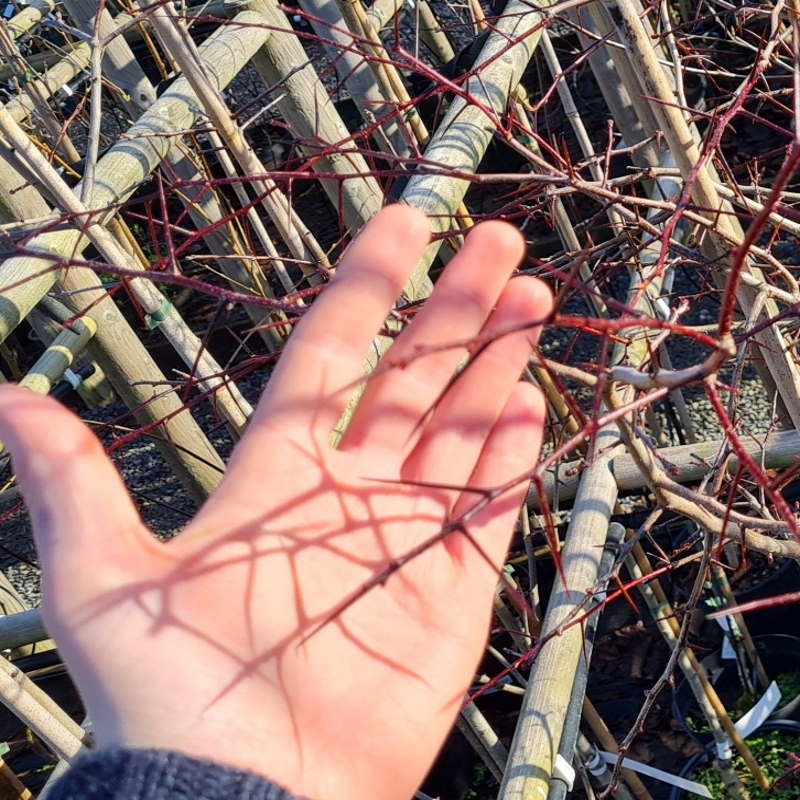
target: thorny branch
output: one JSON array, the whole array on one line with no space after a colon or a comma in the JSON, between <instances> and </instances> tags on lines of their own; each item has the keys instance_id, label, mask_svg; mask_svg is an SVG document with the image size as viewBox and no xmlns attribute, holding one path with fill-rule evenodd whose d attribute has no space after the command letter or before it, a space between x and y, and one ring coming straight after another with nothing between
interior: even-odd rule
<instances>
[{"instance_id":1,"label":"thorny branch","mask_svg":"<svg viewBox=\"0 0 800 800\"><path fill-rule=\"evenodd\" d=\"M551 403L547 448L536 468L501 486L451 487L473 495L472 507L429 540L382 567L327 622L447 536L469 536L470 520L492 501L525 482L540 489L539 513L530 522L525 560L519 540L511 553L520 589L509 602L518 608L536 581L532 539L549 550L561 580L558 471L571 458L590 468L599 431L615 425L643 480L613 511L678 518L703 530L709 540L691 597L696 601L710 552L724 561L732 541L745 563L750 553L800 562L800 526L785 489L797 479L800 449L768 469L745 444L786 423L800 403L800 258L797 166L800 161L800 24L796 2L734 5L721 0L649 4L573 0L515 12L536 15L529 28L501 35L502 2L473 15L467 7L436 0L429 7L439 27L422 30L416 17L379 2L355 9L358 31L343 18L324 21L315 4L284 8L286 22L255 18L261 2L178 4L173 26L186 38L179 53L159 45L148 18L162 19L162 2L138 4L142 14L118 13L114 32L101 35L100 16L86 29L60 4L51 15L20 3L3 31L0 98L6 133L22 128L30 143L1 141L0 204L0 315L7 337L1 354L5 376L20 379L48 340L47 325L67 326L81 314L100 318L108 300L120 310L120 333L156 357L142 374L104 379L111 353L82 356L96 376L80 387L82 405L98 404L101 390L127 398L109 423L95 423L111 453L120 456L154 439L175 464L201 464L217 478L223 464L204 437L213 433L226 451L236 437L222 428L221 400L233 388L260 389L286 335L325 286L354 231L353 215L403 197L408 180L425 181L427 210L438 229L430 278L434 280L474 221L503 217L523 229L530 249L521 270L551 283L558 302L527 377L540 383ZM184 98L164 101L181 65L196 61L208 33L231 35L230 59L247 31L270 32L261 55L234 65L206 64L190 83L198 93L175 125L170 124ZM160 154L154 169L136 177L135 192L101 185L103 201L94 203L99 163L135 143ZM675 481L666 447L721 438L725 442L708 480L698 487ZM483 120L467 134L451 122L452 157L426 157L424 131L433 133L456 100ZM517 328L382 360L374 374L403 368L446 347L467 352L463 370L490 342ZM197 346L193 360L178 369L161 337L170 308ZM162 99L153 129L132 128L128 80ZM547 57L535 53L518 86L501 66L547 29ZM425 301L410 288L380 334L395 337ZM609 603L630 601L633 579L587 610L584 606L560 629L581 624ZM130 59L124 87L110 85L107 50L122 42ZM44 321L26 312L47 294L69 306L63 319ZM643 724L684 643L688 614L673 652L636 722ZM166 533L176 526L158 515L171 505L182 520L188 504L171 496L144 507ZM632 19L644 20L657 69L638 59ZM171 429L188 409L206 418L194 439L176 437ZM300 63L285 64L268 43L284 36L305 50ZM547 637L489 681L482 694L512 670L529 666ZM655 576L698 560L667 548ZM151 282L150 306L143 306L136 281ZM446 199L466 187L463 204L453 213ZM486 129L493 133L486 153L472 151ZM90 273L99 277L76 285L69 277ZM728 475L728 454L738 462L735 480ZM783 372L762 367L781 355ZM666 146L688 130L678 153ZM100 4L99 10L121 11L126 3ZM142 475L131 475L132 490L142 492ZM66 201L80 177L79 202ZM474 39L481 14L487 34ZM214 83L230 65L225 88ZM60 180L39 159L61 169Z\"/></svg>"}]
</instances>

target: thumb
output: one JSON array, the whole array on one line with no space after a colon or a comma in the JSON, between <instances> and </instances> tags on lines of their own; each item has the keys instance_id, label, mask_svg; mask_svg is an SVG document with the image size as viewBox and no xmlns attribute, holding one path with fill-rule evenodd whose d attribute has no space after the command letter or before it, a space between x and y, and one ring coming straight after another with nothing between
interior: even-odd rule
<instances>
[{"instance_id":1,"label":"thumb","mask_svg":"<svg viewBox=\"0 0 800 800\"><path fill-rule=\"evenodd\" d=\"M17 478L30 513L45 586L47 603L71 605L99 587L119 580L121 572L130 568L137 541L140 546L145 536L144 527L119 475L97 439L80 419L53 399L10 384L0 385L0 440L11 453Z\"/></svg>"}]
</instances>

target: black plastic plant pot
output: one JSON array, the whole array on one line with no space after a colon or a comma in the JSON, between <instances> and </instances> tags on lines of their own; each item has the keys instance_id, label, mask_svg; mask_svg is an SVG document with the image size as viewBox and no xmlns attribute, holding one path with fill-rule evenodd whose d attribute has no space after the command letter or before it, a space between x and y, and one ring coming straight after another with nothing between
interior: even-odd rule
<instances>
[{"instance_id":1,"label":"black plastic plant pot","mask_svg":"<svg viewBox=\"0 0 800 800\"><path fill-rule=\"evenodd\" d=\"M789 772L788 758L785 766L779 765L770 775L764 756L760 757L756 743L763 741L768 734L777 733L797 739L796 745L792 745L792 751L800 755L800 722L788 720L772 720L765 723L749 737L748 742L754 755L770 781L774 781ZM792 778L784 777L773 795L760 791L758 787L748 786L752 800L781 800L800 797L800 774ZM698 773L712 764L716 753L713 743L691 758L680 773L679 777L701 783ZM668 800L698 800L699 795L680 787L673 787ZM725 800L730 796L721 789L720 792L714 795L713 800ZM742 775L745 780L749 774L742 764ZM779 787L782 782L786 784L785 788Z\"/></svg>"},{"instance_id":2,"label":"black plastic plant pot","mask_svg":"<svg viewBox=\"0 0 800 800\"><path fill-rule=\"evenodd\" d=\"M739 590L734 586L735 600L740 604L756 600L765 599L800 590L800 566L795 560L787 559L759 581L746 589ZM800 610L796 603L773 606L769 606L747 613L744 618L752 635L778 634L795 630Z\"/></svg>"},{"instance_id":3,"label":"black plastic plant pot","mask_svg":"<svg viewBox=\"0 0 800 800\"><path fill-rule=\"evenodd\" d=\"M770 716L770 720L789 720L800 721L800 638L785 635L754 636L754 643L768 677L778 683L782 696L779 706ZM724 705L734 719L744 714L759 698L746 698L735 660L722 660L721 651L716 651L702 660L702 664ZM673 691L672 708L673 716L689 735L704 746L713 740L687 680L682 680Z\"/></svg>"}]
</instances>

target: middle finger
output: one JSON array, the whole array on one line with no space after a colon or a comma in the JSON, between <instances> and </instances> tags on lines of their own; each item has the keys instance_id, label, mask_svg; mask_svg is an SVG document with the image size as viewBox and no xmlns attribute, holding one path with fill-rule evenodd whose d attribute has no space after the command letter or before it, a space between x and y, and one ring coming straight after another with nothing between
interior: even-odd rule
<instances>
[{"instance_id":1,"label":"middle finger","mask_svg":"<svg viewBox=\"0 0 800 800\"><path fill-rule=\"evenodd\" d=\"M519 232L507 223L493 221L479 225L468 235L465 245L440 278L432 296L406 330L401 333L384 358L378 373L371 378L342 441L340 450L347 450L367 446L372 450L396 452L399 460L413 448L420 422L447 386L466 351L463 347L438 348L449 343L469 340L480 332L509 278L523 256L524 242Z\"/></svg>"}]
</instances>

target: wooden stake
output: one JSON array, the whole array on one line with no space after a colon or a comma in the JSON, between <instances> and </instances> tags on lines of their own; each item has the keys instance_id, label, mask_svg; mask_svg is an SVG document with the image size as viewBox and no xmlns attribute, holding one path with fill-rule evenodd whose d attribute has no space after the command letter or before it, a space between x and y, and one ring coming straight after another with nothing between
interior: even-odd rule
<instances>
[{"instance_id":1,"label":"wooden stake","mask_svg":"<svg viewBox=\"0 0 800 800\"><path fill-rule=\"evenodd\" d=\"M186 365L196 373L203 389L211 395L214 404L229 423L237 436L242 434L252 408L198 338L184 321L177 310L150 280L141 278L130 281L130 287L148 315L157 320L155 324L173 346ZM29 166L36 177L37 184L56 200L58 206L78 220L79 228L110 263L134 272L143 271L147 267L122 247L106 226L93 221L93 215L66 184L50 164L30 143L24 133L0 106L0 133L10 144L14 159Z\"/></svg>"}]
</instances>

